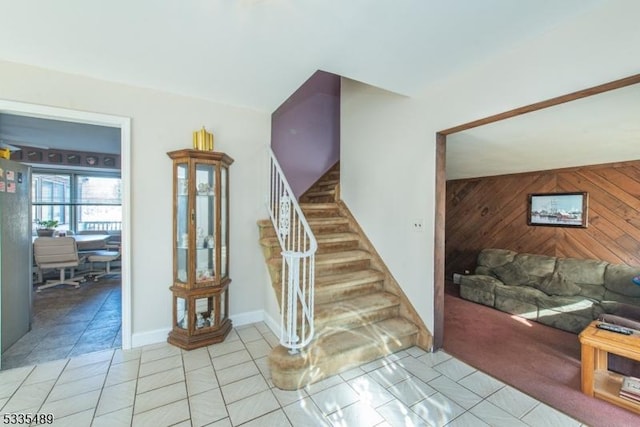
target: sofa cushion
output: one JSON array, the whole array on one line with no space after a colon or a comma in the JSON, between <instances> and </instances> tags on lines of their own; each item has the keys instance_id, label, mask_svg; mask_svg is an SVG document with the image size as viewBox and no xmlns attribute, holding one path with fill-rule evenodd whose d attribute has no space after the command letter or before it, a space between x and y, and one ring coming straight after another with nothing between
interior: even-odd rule
<instances>
[{"instance_id":1,"label":"sofa cushion","mask_svg":"<svg viewBox=\"0 0 640 427\"><path fill-rule=\"evenodd\" d=\"M598 303L594 301L580 296L556 296L542 295L544 296L539 296L537 302L541 312L544 310L548 310L550 312L560 312L571 313L587 317L592 321L595 317L593 314L593 309Z\"/></svg>"},{"instance_id":2,"label":"sofa cushion","mask_svg":"<svg viewBox=\"0 0 640 427\"><path fill-rule=\"evenodd\" d=\"M632 320L640 322L640 306L636 305L628 304L623 302L613 301L605 300L607 301L601 301L600 305L601 305L605 313L611 314L631 319Z\"/></svg>"},{"instance_id":3,"label":"sofa cushion","mask_svg":"<svg viewBox=\"0 0 640 427\"><path fill-rule=\"evenodd\" d=\"M606 267L604 278L604 285L608 291L627 296L640 298L640 287L633 282L633 277L640 274L640 269L636 267L632 267L627 265L615 265L611 264Z\"/></svg>"},{"instance_id":4,"label":"sofa cushion","mask_svg":"<svg viewBox=\"0 0 640 427\"><path fill-rule=\"evenodd\" d=\"M501 284L501 281L496 278L491 276L481 275L462 275L460 278L460 285L463 286L475 288L484 291L490 292L494 292L494 289L497 284Z\"/></svg>"},{"instance_id":5,"label":"sofa cushion","mask_svg":"<svg viewBox=\"0 0 640 427\"><path fill-rule=\"evenodd\" d=\"M495 273L488 267L478 265L475 270L475 275L482 275L496 277Z\"/></svg>"},{"instance_id":6,"label":"sofa cushion","mask_svg":"<svg viewBox=\"0 0 640 427\"><path fill-rule=\"evenodd\" d=\"M579 284L580 288L581 288L580 295L595 300L600 301L604 299L604 295L606 288L602 285L597 285Z\"/></svg>"},{"instance_id":7,"label":"sofa cushion","mask_svg":"<svg viewBox=\"0 0 640 427\"><path fill-rule=\"evenodd\" d=\"M514 259L514 263L519 264L528 275L529 276L528 280L525 284L531 286L537 286L545 279L548 274L552 274L555 269L556 259L557 258L543 255L527 254L518 254Z\"/></svg>"},{"instance_id":8,"label":"sofa cushion","mask_svg":"<svg viewBox=\"0 0 640 427\"><path fill-rule=\"evenodd\" d=\"M601 302L603 304L606 302L610 303L625 304L629 304L633 305L640 306L640 297L631 297L607 290L606 289L603 298Z\"/></svg>"},{"instance_id":9,"label":"sofa cushion","mask_svg":"<svg viewBox=\"0 0 640 427\"><path fill-rule=\"evenodd\" d=\"M487 267L491 269L507 263L512 262L516 254L517 253L509 250L501 249L497 249L487 248L489 249L484 249L479 253L477 261L478 266Z\"/></svg>"},{"instance_id":10,"label":"sofa cushion","mask_svg":"<svg viewBox=\"0 0 640 427\"><path fill-rule=\"evenodd\" d=\"M546 276L544 280L536 287L548 295L565 296L573 296L578 295L581 291L580 287L571 281L567 279L565 275L559 272L555 272Z\"/></svg>"},{"instance_id":11,"label":"sofa cushion","mask_svg":"<svg viewBox=\"0 0 640 427\"><path fill-rule=\"evenodd\" d=\"M495 308L513 314L532 320L536 320L538 316L538 311L537 300L540 295L545 295L540 291L531 287L498 285L495 288Z\"/></svg>"},{"instance_id":12,"label":"sofa cushion","mask_svg":"<svg viewBox=\"0 0 640 427\"><path fill-rule=\"evenodd\" d=\"M566 258L557 258L556 272L563 274L566 278L568 280L578 285L602 285L604 282L604 274L608 263L603 261L582 259Z\"/></svg>"},{"instance_id":13,"label":"sofa cushion","mask_svg":"<svg viewBox=\"0 0 640 427\"><path fill-rule=\"evenodd\" d=\"M542 323L556 328L575 333L579 333L582 330L595 318L602 312L594 301L578 296L551 296L545 295L538 298L539 316L538 321Z\"/></svg>"},{"instance_id":14,"label":"sofa cushion","mask_svg":"<svg viewBox=\"0 0 640 427\"><path fill-rule=\"evenodd\" d=\"M465 299L489 306L494 307L495 296L494 289L496 285L501 283L499 280L491 276L479 275L462 275L460 282L460 296Z\"/></svg>"},{"instance_id":15,"label":"sofa cushion","mask_svg":"<svg viewBox=\"0 0 640 427\"><path fill-rule=\"evenodd\" d=\"M493 268L493 271L496 275L504 284L511 285L524 285L528 284L530 279L528 274L521 265L513 262L512 262Z\"/></svg>"}]
</instances>

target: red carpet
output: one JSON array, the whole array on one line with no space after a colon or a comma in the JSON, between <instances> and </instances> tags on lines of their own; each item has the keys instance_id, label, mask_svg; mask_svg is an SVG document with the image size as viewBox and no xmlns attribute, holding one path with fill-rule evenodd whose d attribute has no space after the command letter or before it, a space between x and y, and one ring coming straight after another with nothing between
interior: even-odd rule
<instances>
[{"instance_id":1,"label":"red carpet","mask_svg":"<svg viewBox=\"0 0 640 427\"><path fill-rule=\"evenodd\" d=\"M594 427L603 426L640 426L640 416L611 404L582 394L580 388L580 347L577 335L524 319L478 304L463 300L450 294L445 294L444 350L468 364L559 410L584 423Z\"/></svg>"}]
</instances>

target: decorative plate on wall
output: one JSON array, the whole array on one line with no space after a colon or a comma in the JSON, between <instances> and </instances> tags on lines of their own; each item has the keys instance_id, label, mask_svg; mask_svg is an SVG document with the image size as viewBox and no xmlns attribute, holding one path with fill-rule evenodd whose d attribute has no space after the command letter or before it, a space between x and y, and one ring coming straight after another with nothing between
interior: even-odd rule
<instances>
[{"instance_id":1,"label":"decorative plate on wall","mask_svg":"<svg viewBox=\"0 0 640 427\"><path fill-rule=\"evenodd\" d=\"M91 166L97 165L98 163L98 157L94 156L87 156L85 159L86 163Z\"/></svg>"},{"instance_id":2,"label":"decorative plate on wall","mask_svg":"<svg viewBox=\"0 0 640 427\"><path fill-rule=\"evenodd\" d=\"M66 162L69 164L80 164L80 156L76 154L67 154L66 158Z\"/></svg>"},{"instance_id":3,"label":"decorative plate on wall","mask_svg":"<svg viewBox=\"0 0 640 427\"><path fill-rule=\"evenodd\" d=\"M49 152L48 157L49 162L56 163L60 163L62 160L62 155L59 153L50 153Z\"/></svg>"}]
</instances>

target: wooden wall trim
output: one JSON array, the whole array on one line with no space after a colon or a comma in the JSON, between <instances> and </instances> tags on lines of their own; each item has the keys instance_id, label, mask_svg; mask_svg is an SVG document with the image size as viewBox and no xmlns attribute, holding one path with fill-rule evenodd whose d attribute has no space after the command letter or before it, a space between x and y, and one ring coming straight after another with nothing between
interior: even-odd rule
<instances>
[{"instance_id":1,"label":"wooden wall trim","mask_svg":"<svg viewBox=\"0 0 640 427\"><path fill-rule=\"evenodd\" d=\"M470 122L440 131L439 134L447 135L481 126L535 111L594 95L617 89L638 83L640 83L640 74L636 74L631 76L582 90L556 97L501 113Z\"/></svg>"},{"instance_id":2,"label":"wooden wall trim","mask_svg":"<svg viewBox=\"0 0 640 427\"><path fill-rule=\"evenodd\" d=\"M436 226L434 232L434 323L433 340L434 350L442 347L444 338L444 290L445 268L445 233L446 211L446 136L439 133L436 136L436 169L435 192L435 222Z\"/></svg>"},{"instance_id":3,"label":"wooden wall trim","mask_svg":"<svg viewBox=\"0 0 640 427\"><path fill-rule=\"evenodd\" d=\"M599 164L584 166L579 166L562 168L552 169L541 171L535 171L498 175L469 178L463 178L447 181L448 185L461 181L469 181L486 179L491 178L495 178L518 177L523 178L529 176L538 176L543 172L551 174L556 173L563 173L574 172L582 170L585 168L593 169L616 168L621 168L629 166L636 166L638 161L636 160L632 160L630 161L616 162Z\"/></svg>"}]
</instances>

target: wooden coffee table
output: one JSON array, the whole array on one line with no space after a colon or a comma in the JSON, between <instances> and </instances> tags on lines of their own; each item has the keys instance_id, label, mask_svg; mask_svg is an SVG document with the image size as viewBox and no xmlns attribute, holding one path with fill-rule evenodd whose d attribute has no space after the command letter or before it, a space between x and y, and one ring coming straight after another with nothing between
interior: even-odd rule
<instances>
[{"instance_id":1,"label":"wooden coffee table","mask_svg":"<svg viewBox=\"0 0 640 427\"><path fill-rule=\"evenodd\" d=\"M624 376L608 370L608 362L607 357L608 353L615 354L635 360L640 361L640 332L635 332L631 335L626 335L597 328L598 321L593 321L580 333L579 338L581 345L581 387L584 394L605 400L640 414L640 404L618 396Z\"/></svg>"}]
</instances>

